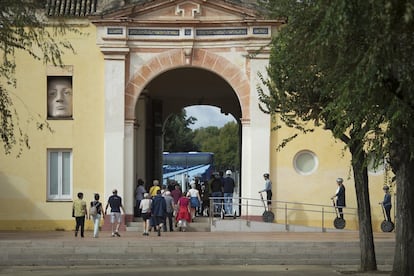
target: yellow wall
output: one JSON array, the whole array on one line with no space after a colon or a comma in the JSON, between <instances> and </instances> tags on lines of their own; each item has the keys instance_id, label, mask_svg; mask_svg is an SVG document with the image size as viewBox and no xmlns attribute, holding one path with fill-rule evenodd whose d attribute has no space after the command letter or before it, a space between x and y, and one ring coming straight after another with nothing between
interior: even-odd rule
<instances>
[{"instance_id":1,"label":"yellow wall","mask_svg":"<svg viewBox=\"0 0 414 276\"><path fill-rule=\"evenodd\" d=\"M47 202L47 148L71 148L73 155L73 199L79 191L84 193L84 199L88 202L93 200L93 193L98 192L103 198L103 160L104 108L103 86L104 66L103 56L96 44L96 31L94 25L85 25L81 29L85 35L81 36L73 34L67 35L77 54L67 52L62 60L65 65L73 65L73 120L47 120L54 132L46 130L40 131L36 129L36 123L31 118L41 121L47 119L46 88L47 66L23 53L17 53L17 70L16 75L18 82L13 100L18 113L21 128L28 134L30 143L30 150L24 149L22 156L16 159L17 149L11 154L6 157L2 151L0 158L0 201L2 206L0 210L0 230L11 229L51 230L58 229L74 229L74 221L71 215L72 202ZM91 223L87 222L87 227L92 228Z\"/></svg>"},{"instance_id":2,"label":"yellow wall","mask_svg":"<svg viewBox=\"0 0 414 276\"><path fill-rule=\"evenodd\" d=\"M344 144L340 141L334 139L329 131L317 129L312 133L306 134L301 134L280 151L276 151L277 146L286 138L295 133L293 129L285 128L271 132L271 177L274 192L273 200L314 204L326 206L314 206L298 204L286 206L296 210L285 212L285 204L279 204L275 210L277 222L285 223L287 215L288 224L301 224L322 227L322 209L325 213L323 224L325 228L333 228L333 221L335 217L331 199L337 188L336 179L341 176L344 180L344 185L346 189L346 203L349 208L345 212L352 215L345 214L346 229L358 229L356 195L352 169L350 162L350 154L348 150L344 150ZM379 202L383 200L384 194L382 188L384 184L384 172L377 175L369 174L369 184L372 218L374 231L381 231L380 227L383 217ZM317 170L309 175L302 175L296 172L293 163L295 154L303 150L310 150L318 157L319 163Z\"/></svg>"}]
</instances>

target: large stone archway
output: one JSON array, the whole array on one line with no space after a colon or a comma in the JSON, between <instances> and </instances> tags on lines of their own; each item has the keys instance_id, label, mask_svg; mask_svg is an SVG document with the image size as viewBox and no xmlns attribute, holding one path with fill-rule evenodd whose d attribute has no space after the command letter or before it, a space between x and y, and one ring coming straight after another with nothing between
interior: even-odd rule
<instances>
[{"instance_id":1,"label":"large stone archway","mask_svg":"<svg viewBox=\"0 0 414 276\"><path fill-rule=\"evenodd\" d=\"M250 117L249 101L250 85L247 74L227 59L204 49L172 49L154 57L146 64L139 69L130 80L127 85L125 93L125 116L127 120L135 120L135 108L138 97L148 83L154 78L163 72L176 68L189 66L202 68L213 72L219 75L231 85L239 100L242 111L242 121L248 121Z\"/></svg>"},{"instance_id":2,"label":"large stone archway","mask_svg":"<svg viewBox=\"0 0 414 276\"><path fill-rule=\"evenodd\" d=\"M119 194L124 195L127 213L132 214L134 204L132 195L136 178L135 163L135 135L138 122L137 112L140 108L139 98L150 82L162 73L179 68L199 68L210 71L219 76L231 86L240 104L241 118L238 118L242 129L241 167L243 188L242 197L257 197L257 191L262 187L262 174L270 170L270 117L260 111L256 89L259 82L258 71L265 75L268 58L266 47L269 43L273 33L284 22L278 21L270 21L259 17L255 11L243 5L217 0L206 1L198 0L176 0L174 1L157 1L141 4L132 4L92 21L97 27L97 43L104 55L105 63L105 141L104 146L105 196L109 195L115 185L120 185Z\"/></svg>"}]
</instances>

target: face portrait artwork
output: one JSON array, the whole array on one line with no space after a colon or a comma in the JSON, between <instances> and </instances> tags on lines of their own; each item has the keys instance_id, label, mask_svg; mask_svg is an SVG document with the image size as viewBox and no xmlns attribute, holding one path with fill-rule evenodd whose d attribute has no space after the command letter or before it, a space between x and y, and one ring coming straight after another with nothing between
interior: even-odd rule
<instances>
[{"instance_id":1,"label":"face portrait artwork","mask_svg":"<svg viewBox=\"0 0 414 276\"><path fill-rule=\"evenodd\" d=\"M53 118L68 118L72 117L72 77L48 77L47 90L47 103L48 117Z\"/></svg>"}]
</instances>

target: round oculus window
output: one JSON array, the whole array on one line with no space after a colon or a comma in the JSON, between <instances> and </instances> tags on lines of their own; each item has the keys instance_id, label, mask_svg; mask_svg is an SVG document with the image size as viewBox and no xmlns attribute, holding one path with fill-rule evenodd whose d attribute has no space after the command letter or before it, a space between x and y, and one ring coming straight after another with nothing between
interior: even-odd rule
<instances>
[{"instance_id":1,"label":"round oculus window","mask_svg":"<svg viewBox=\"0 0 414 276\"><path fill-rule=\"evenodd\" d=\"M312 152L307 150L303 150L303 151L298 152L295 156L293 161L295 170L300 174L303 175L309 175L316 171L316 170L318 166L318 159L316 155Z\"/></svg>"}]
</instances>

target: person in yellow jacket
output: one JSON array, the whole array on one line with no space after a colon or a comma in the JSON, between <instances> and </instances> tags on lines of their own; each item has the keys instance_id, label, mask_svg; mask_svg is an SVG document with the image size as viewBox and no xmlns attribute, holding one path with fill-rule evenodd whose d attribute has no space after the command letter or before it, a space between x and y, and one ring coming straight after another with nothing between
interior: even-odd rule
<instances>
[{"instance_id":1,"label":"person in yellow jacket","mask_svg":"<svg viewBox=\"0 0 414 276\"><path fill-rule=\"evenodd\" d=\"M75 217L76 224L75 229L75 237L79 236L78 235L79 227L80 229L82 239L84 236L84 232L85 218L87 215L87 206L86 201L83 200L83 193L79 192L77 195L78 198L73 201L73 206L72 211L73 217Z\"/></svg>"},{"instance_id":2,"label":"person in yellow jacket","mask_svg":"<svg viewBox=\"0 0 414 276\"><path fill-rule=\"evenodd\" d=\"M157 191L160 190L161 190L161 188L159 184L159 181L157 180L153 180L153 184L150 188L149 192L151 197L155 197L157 195Z\"/></svg>"}]
</instances>

